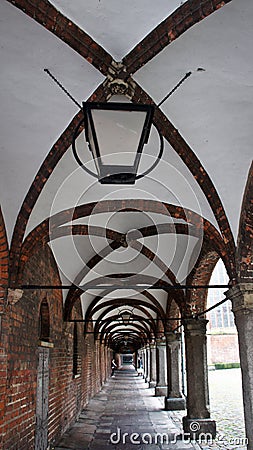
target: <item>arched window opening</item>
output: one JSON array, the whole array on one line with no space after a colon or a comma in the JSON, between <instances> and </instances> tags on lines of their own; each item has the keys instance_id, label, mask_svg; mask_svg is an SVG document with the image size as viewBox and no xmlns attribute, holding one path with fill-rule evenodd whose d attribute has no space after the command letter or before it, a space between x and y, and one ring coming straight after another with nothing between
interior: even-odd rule
<instances>
[{"instance_id":1,"label":"arched window opening","mask_svg":"<svg viewBox=\"0 0 253 450\"><path fill-rule=\"evenodd\" d=\"M209 289L207 301L207 309L218 304L218 306L208 312L206 317L209 321L207 327L207 355L209 367L213 368L239 367L240 362L238 342L237 331L234 320L234 316L232 310L232 305L230 300L226 300L224 293L228 288L214 288ZM211 285L224 285L228 284L229 279L224 265L221 258L217 263L211 277L210 282ZM222 304L218 303L225 300Z\"/></svg>"},{"instance_id":2,"label":"arched window opening","mask_svg":"<svg viewBox=\"0 0 253 450\"><path fill-rule=\"evenodd\" d=\"M39 339L42 341L49 342L50 336L50 318L48 302L47 301L45 297L41 303L39 318Z\"/></svg>"},{"instance_id":3,"label":"arched window opening","mask_svg":"<svg viewBox=\"0 0 253 450\"><path fill-rule=\"evenodd\" d=\"M234 318L232 311L232 305L230 300L229 300L218 306L208 313L207 317L210 322L209 328L217 333L218 331L222 331L222 335L226 330L236 333ZM211 277L210 282L211 285L220 284L228 284L229 279L225 268L224 264L221 259L217 263ZM213 306L221 301L225 298L224 293L228 288L216 288L214 289L209 289L208 293L207 302L207 309Z\"/></svg>"}]
</instances>

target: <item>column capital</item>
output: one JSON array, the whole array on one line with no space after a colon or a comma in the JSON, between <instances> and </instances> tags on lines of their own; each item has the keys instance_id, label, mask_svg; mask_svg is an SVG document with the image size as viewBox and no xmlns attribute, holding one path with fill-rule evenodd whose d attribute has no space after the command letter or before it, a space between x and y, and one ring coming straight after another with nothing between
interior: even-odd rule
<instances>
[{"instance_id":1,"label":"column capital","mask_svg":"<svg viewBox=\"0 0 253 450\"><path fill-rule=\"evenodd\" d=\"M166 338L166 340L167 344L171 344L180 342L181 338L181 333L166 332L165 334Z\"/></svg>"},{"instance_id":2,"label":"column capital","mask_svg":"<svg viewBox=\"0 0 253 450\"><path fill-rule=\"evenodd\" d=\"M206 334L206 326L208 322L208 320L200 318L196 319L195 318L191 318L189 319L185 319L183 323L184 325L184 329L186 334L193 336L204 335Z\"/></svg>"},{"instance_id":3,"label":"column capital","mask_svg":"<svg viewBox=\"0 0 253 450\"><path fill-rule=\"evenodd\" d=\"M166 346L166 338L164 335L163 337L157 338L156 341L156 346Z\"/></svg>"},{"instance_id":4,"label":"column capital","mask_svg":"<svg viewBox=\"0 0 253 450\"><path fill-rule=\"evenodd\" d=\"M238 312L239 311L253 311L253 283L241 283L232 287L227 291L225 293L226 297L232 301L232 309L234 313Z\"/></svg>"}]
</instances>

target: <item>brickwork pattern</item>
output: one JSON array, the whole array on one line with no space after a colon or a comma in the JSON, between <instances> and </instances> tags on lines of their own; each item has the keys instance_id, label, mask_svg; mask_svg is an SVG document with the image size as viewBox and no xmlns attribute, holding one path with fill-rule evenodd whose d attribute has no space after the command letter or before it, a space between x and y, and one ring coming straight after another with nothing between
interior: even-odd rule
<instances>
[{"instance_id":1,"label":"brickwork pattern","mask_svg":"<svg viewBox=\"0 0 253 450\"><path fill-rule=\"evenodd\" d=\"M2 314L5 301L6 294L6 290L8 283L8 274L9 254L8 244L5 225L4 220L1 209L0 207L0 314L1 312Z\"/></svg>"},{"instance_id":2,"label":"brickwork pattern","mask_svg":"<svg viewBox=\"0 0 253 450\"><path fill-rule=\"evenodd\" d=\"M84 339L83 325L77 322L78 336L78 376L73 377L73 323L63 322L63 306L61 290L47 291L26 291L17 303L8 305L8 323L4 331L8 337L8 358L6 370L1 379L7 379L5 414L3 432L3 450L33 450L34 444L36 409L37 367L38 361L39 329L39 316L41 302L46 298L50 313L50 334L49 341L55 346L50 351L49 365L50 369L49 394L49 422L48 427L49 439L51 443L58 437L74 422L78 414L91 397L101 388L100 375L101 367L97 364L100 351L99 341L95 346L93 334L87 334ZM59 284L60 281L56 265L51 254L48 245L34 255L26 264L23 281L30 283L37 282L53 284ZM80 302L76 303L72 313L74 318L81 318L81 311ZM104 370L104 378L108 375Z\"/></svg>"},{"instance_id":3,"label":"brickwork pattern","mask_svg":"<svg viewBox=\"0 0 253 450\"><path fill-rule=\"evenodd\" d=\"M7 369L7 357L8 341L6 336L6 332L7 326L6 319L4 314L6 306L6 293L8 282L8 263L9 255L8 244L4 220L1 209L0 207L0 448L3 442L4 425L5 405L6 391Z\"/></svg>"},{"instance_id":4,"label":"brickwork pattern","mask_svg":"<svg viewBox=\"0 0 253 450\"><path fill-rule=\"evenodd\" d=\"M236 334L232 334L228 335L220 334L221 335L207 335L207 344L209 349L208 360L208 364L225 363L239 363L240 359L239 354L238 342L238 338Z\"/></svg>"},{"instance_id":5,"label":"brickwork pattern","mask_svg":"<svg viewBox=\"0 0 253 450\"><path fill-rule=\"evenodd\" d=\"M250 169L246 186L242 205L240 222L239 229L237 248L237 268L239 276L239 281L244 283L247 282L252 282L253 276L253 164L252 162Z\"/></svg>"},{"instance_id":6,"label":"brickwork pattern","mask_svg":"<svg viewBox=\"0 0 253 450\"><path fill-rule=\"evenodd\" d=\"M197 262L194 268L186 280L189 285L203 285L205 286L209 284L211 276L216 264L221 256L216 252L211 250L209 245L206 246L204 245L200 254ZM202 288L204 289L188 290L187 295L187 301L191 305L192 313L197 314L201 312L206 310L207 305L207 301L208 289Z\"/></svg>"}]
</instances>

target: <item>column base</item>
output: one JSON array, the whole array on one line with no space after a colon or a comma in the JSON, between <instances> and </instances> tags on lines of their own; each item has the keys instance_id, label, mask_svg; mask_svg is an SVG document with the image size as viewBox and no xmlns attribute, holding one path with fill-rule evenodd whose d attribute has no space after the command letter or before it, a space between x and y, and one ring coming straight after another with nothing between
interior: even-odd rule
<instances>
[{"instance_id":1,"label":"column base","mask_svg":"<svg viewBox=\"0 0 253 450\"><path fill-rule=\"evenodd\" d=\"M149 388L155 388L156 386L156 382L154 381L150 381L149 384Z\"/></svg>"},{"instance_id":2,"label":"column base","mask_svg":"<svg viewBox=\"0 0 253 450\"><path fill-rule=\"evenodd\" d=\"M185 398L181 397L176 398L165 397L165 410L168 411L181 410L185 410L186 408L186 402Z\"/></svg>"},{"instance_id":3,"label":"column base","mask_svg":"<svg viewBox=\"0 0 253 450\"><path fill-rule=\"evenodd\" d=\"M201 439L205 440L205 442L209 438L215 438L216 434L216 422L213 420L209 418L201 419L195 418L197 419L191 419L186 416L187 417L183 417L183 427L184 433L186 433L191 436L189 437L192 439L196 439L201 441Z\"/></svg>"},{"instance_id":4,"label":"column base","mask_svg":"<svg viewBox=\"0 0 253 450\"><path fill-rule=\"evenodd\" d=\"M155 389L155 396L166 396L168 392L168 387L166 386L156 386Z\"/></svg>"}]
</instances>

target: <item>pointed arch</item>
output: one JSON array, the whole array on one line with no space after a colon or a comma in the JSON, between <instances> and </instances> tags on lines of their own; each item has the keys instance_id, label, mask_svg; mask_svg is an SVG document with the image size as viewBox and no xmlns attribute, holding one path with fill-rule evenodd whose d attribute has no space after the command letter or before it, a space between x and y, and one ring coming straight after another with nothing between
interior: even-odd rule
<instances>
[{"instance_id":1,"label":"pointed arch","mask_svg":"<svg viewBox=\"0 0 253 450\"><path fill-rule=\"evenodd\" d=\"M239 282L252 282L253 276L253 161L252 163L249 172L244 194L242 205L241 212L237 245L236 257L237 267Z\"/></svg>"},{"instance_id":2,"label":"pointed arch","mask_svg":"<svg viewBox=\"0 0 253 450\"><path fill-rule=\"evenodd\" d=\"M9 251L5 223L1 208L0 206L0 312L3 309L5 301L7 289L9 272Z\"/></svg>"}]
</instances>

